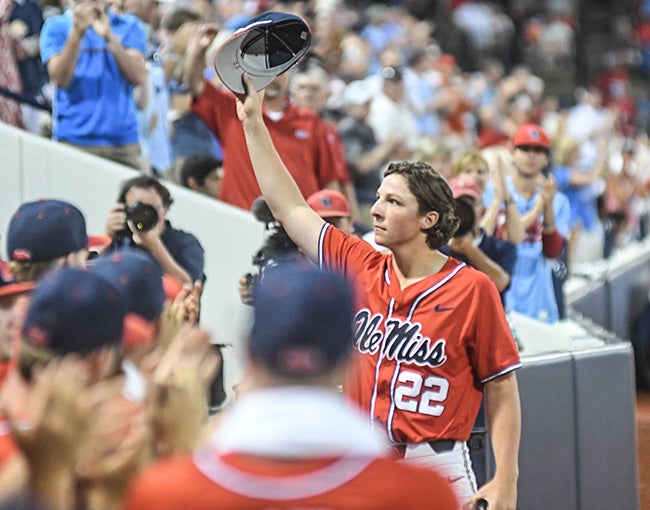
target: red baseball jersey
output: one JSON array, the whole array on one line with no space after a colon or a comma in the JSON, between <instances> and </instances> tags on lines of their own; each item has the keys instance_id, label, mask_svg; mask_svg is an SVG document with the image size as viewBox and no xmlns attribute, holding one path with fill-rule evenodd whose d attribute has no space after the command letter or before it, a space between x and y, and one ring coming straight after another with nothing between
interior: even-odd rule
<instances>
[{"instance_id":1,"label":"red baseball jersey","mask_svg":"<svg viewBox=\"0 0 650 510\"><path fill-rule=\"evenodd\" d=\"M455 510L459 508L448 482L432 470L399 463L390 458L362 457L342 457L314 460L283 460L237 454L219 455L210 449L195 454L195 458L181 457L159 462L136 477L126 497L125 510L155 510L272 509L329 510L340 509L375 509L420 508L424 506L438 510Z\"/></svg>"},{"instance_id":2,"label":"red baseball jersey","mask_svg":"<svg viewBox=\"0 0 650 510\"><path fill-rule=\"evenodd\" d=\"M368 412L373 426L383 432L395 443L415 443L440 439L468 440L481 403L483 384L521 366L518 350L505 317L498 291L488 276L452 258L448 260L440 271L402 289L393 270L392 255L380 253L367 243L325 225L321 233L319 249L319 264L323 267L341 272L353 281L357 290L358 310L356 314L354 344L357 351L357 361L345 389L348 396Z\"/></svg>"},{"instance_id":3,"label":"red baseball jersey","mask_svg":"<svg viewBox=\"0 0 650 510\"><path fill-rule=\"evenodd\" d=\"M332 182L338 180L337 168L322 120L316 112L287 103L283 116L276 121L264 114L264 121L279 155L296 182L302 194L306 197L324 188ZM254 200L261 195L248 154L243 128L237 116L235 98L233 94L206 82L206 89L193 103L192 110L201 117L219 141L223 152L224 170L219 199L249 211Z\"/></svg>"}]
</instances>

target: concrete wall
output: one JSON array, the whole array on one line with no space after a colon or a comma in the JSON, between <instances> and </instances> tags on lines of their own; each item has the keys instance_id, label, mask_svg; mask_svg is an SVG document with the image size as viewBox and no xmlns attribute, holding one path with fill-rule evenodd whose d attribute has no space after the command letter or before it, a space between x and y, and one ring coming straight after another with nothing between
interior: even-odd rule
<instances>
[{"instance_id":1,"label":"concrete wall","mask_svg":"<svg viewBox=\"0 0 650 510\"><path fill-rule=\"evenodd\" d=\"M135 175L133 170L0 123L0 237L0 253L6 259L6 244L4 240L9 219L21 202L43 197L63 199L77 205L86 217L88 233L99 234L103 232L106 214L114 203L121 182ZM263 241L263 227L251 214L170 183L166 183L175 199L169 213L169 219L175 227L191 232L199 239L205 250L207 279L203 297L202 324L213 332L213 342L232 343L235 347L224 350L225 362L225 385L228 391L239 376L242 358L241 341L248 319L249 309L239 302L236 285L238 277L251 269L251 256Z\"/></svg>"}]
</instances>

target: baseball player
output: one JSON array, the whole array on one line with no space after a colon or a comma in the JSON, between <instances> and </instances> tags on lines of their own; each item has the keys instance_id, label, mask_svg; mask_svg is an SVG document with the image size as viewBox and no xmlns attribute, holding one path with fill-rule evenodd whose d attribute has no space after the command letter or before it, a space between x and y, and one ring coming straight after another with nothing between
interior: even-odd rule
<instances>
[{"instance_id":1,"label":"baseball player","mask_svg":"<svg viewBox=\"0 0 650 510\"><path fill-rule=\"evenodd\" d=\"M458 504L446 480L430 470L400 464L390 457L390 450L381 444L381 436L369 434L365 421L342 399L335 386L350 361L354 299L350 284L341 276L306 265L285 264L268 270L255 289L254 324L249 336L247 377L233 406L225 411L206 445L190 455L158 462L135 479L124 509L192 510L231 509L302 509L306 510L364 508L382 509L421 508L425 500L427 507L439 510L457 510Z\"/></svg>"},{"instance_id":2,"label":"baseball player","mask_svg":"<svg viewBox=\"0 0 650 510\"><path fill-rule=\"evenodd\" d=\"M376 242L392 250L389 254L380 253L366 243L333 228L309 208L278 156L261 118L261 93L248 93L244 101L236 104L259 186L274 215L304 253L323 267L343 273L355 283L357 294L354 344L358 354L353 373L344 387L347 394L366 412L370 426L386 435L401 455L414 462L430 465L444 471L463 505L472 505L485 498L490 508L515 509L521 420L515 371L521 362L496 289L489 277L436 250L450 239L458 225L451 191L445 180L426 163L393 162L387 170L371 211ZM495 477L477 490L466 443L478 412L483 392L496 464ZM253 90L251 81L245 77L249 92Z\"/></svg>"}]
</instances>

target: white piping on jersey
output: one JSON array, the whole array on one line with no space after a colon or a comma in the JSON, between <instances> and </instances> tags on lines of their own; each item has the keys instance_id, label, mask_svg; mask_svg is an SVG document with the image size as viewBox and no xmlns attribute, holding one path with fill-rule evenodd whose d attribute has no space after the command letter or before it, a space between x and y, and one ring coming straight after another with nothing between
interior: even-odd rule
<instances>
[{"instance_id":1,"label":"white piping on jersey","mask_svg":"<svg viewBox=\"0 0 650 510\"><path fill-rule=\"evenodd\" d=\"M466 264L461 262L452 272L434 285L418 296L413 302L406 318L405 321L411 321L417 307L423 300L452 279ZM392 379L391 377L390 398L390 404L388 416L386 424L386 431L388 436L391 441L396 442L393 433L393 422L396 408L394 400L394 390L401 366L401 362L397 359ZM384 334L384 343L386 339L386 334Z\"/></svg>"},{"instance_id":2,"label":"white piping on jersey","mask_svg":"<svg viewBox=\"0 0 650 510\"><path fill-rule=\"evenodd\" d=\"M325 236L327 229L332 225L326 222L325 222L320 232L318 242L318 257L317 264L320 269L325 269L324 264L324 255L323 251Z\"/></svg>"},{"instance_id":3,"label":"white piping on jersey","mask_svg":"<svg viewBox=\"0 0 650 510\"><path fill-rule=\"evenodd\" d=\"M279 501L284 500L292 500L311 497L331 491L345 484L363 472L375 459L368 456L344 456L324 468L307 473L293 476L272 476L249 473L234 467L221 459L219 454L212 449L208 448L197 451L193 456L194 462L199 471L212 481L227 490L246 497Z\"/></svg>"},{"instance_id":4,"label":"white piping on jersey","mask_svg":"<svg viewBox=\"0 0 650 510\"><path fill-rule=\"evenodd\" d=\"M375 369L375 373L373 391L370 404L370 413L369 417L371 421L371 427L374 431L375 426L375 422L374 418L375 414L375 408L378 386L379 373L384 356L383 355L386 344L386 335L384 334L381 347L379 351L377 363ZM387 319L391 317L392 315L395 303L395 298L390 298L387 314Z\"/></svg>"},{"instance_id":5,"label":"white piping on jersey","mask_svg":"<svg viewBox=\"0 0 650 510\"><path fill-rule=\"evenodd\" d=\"M522 366L522 362L518 362L516 363L503 369L495 374L491 375L490 376L486 378L481 380L480 382L484 384L505 374L518 369Z\"/></svg>"},{"instance_id":6,"label":"white piping on jersey","mask_svg":"<svg viewBox=\"0 0 650 510\"><path fill-rule=\"evenodd\" d=\"M390 398L390 402L389 413L387 421L387 431L389 439L394 443L397 442L394 437L392 430L392 423L394 418L395 408L394 399L393 397L397 380L399 375L401 362L398 359L396 362L396 366L391 379L390 392L389 394Z\"/></svg>"},{"instance_id":7,"label":"white piping on jersey","mask_svg":"<svg viewBox=\"0 0 650 510\"><path fill-rule=\"evenodd\" d=\"M463 465L465 472L465 477L469 480L471 491L474 493L478 491L478 487L476 477L472 467L471 459L469 449L466 442L463 442L462 447Z\"/></svg>"}]
</instances>

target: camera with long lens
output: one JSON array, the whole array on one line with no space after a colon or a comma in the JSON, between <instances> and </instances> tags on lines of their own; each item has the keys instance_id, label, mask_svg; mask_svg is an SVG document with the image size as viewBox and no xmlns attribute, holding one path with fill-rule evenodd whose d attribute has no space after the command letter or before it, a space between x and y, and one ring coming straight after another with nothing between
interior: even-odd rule
<instances>
[{"instance_id":1,"label":"camera with long lens","mask_svg":"<svg viewBox=\"0 0 650 510\"><path fill-rule=\"evenodd\" d=\"M460 238L473 231L476 225L477 220L474 205L471 199L461 196L455 199L455 213L459 220L459 226L453 237L456 238Z\"/></svg>"},{"instance_id":2,"label":"camera with long lens","mask_svg":"<svg viewBox=\"0 0 650 510\"><path fill-rule=\"evenodd\" d=\"M291 262L297 259L299 255L299 251L297 246L290 238L283 227L276 221L266 202L263 197L259 197L253 202L252 211L256 220L265 224L265 239L263 244L255 253L252 260L253 264L259 268L259 275L263 277L263 272L268 268L283 263Z\"/></svg>"},{"instance_id":3,"label":"camera with long lens","mask_svg":"<svg viewBox=\"0 0 650 510\"><path fill-rule=\"evenodd\" d=\"M154 228L158 222L159 218L156 208L148 204L137 201L125 207L127 219L131 221L135 228L139 232L146 232Z\"/></svg>"}]
</instances>

